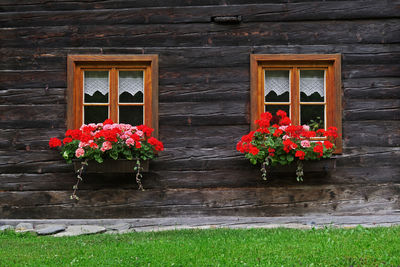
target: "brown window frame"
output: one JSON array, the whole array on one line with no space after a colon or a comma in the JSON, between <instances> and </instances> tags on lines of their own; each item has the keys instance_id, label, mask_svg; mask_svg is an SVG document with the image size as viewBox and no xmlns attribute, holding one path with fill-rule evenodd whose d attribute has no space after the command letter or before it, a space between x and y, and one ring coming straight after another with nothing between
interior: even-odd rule
<instances>
[{"instance_id":1,"label":"brown window frame","mask_svg":"<svg viewBox=\"0 0 400 267\"><path fill-rule=\"evenodd\" d=\"M79 128L83 122L83 70L99 70L106 69L110 71L110 87L109 104L109 113L110 117L113 121L118 122L118 106L125 105L144 105L144 124L150 127L154 128L153 136L158 137L158 55L150 54L145 55L68 55L67 60L67 128L72 129ZM128 104L118 103L118 83L117 74L120 69L125 70L144 70L144 99L143 104Z\"/></svg>"},{"instance_id":2,"label":"brown window frame","mask_svg":"<svg viewBox=\"0 0 400 267\"><path fill-rule=\"evenodd\" d=\"M300 100L298 68L311 69L322 69L326 70L326 97L325 101L326 109L326 127L337 127L340 136L336 141L336 149L335 153L342 153L342 127L341 88L341 54L325 54L321 55L315 54L252 54L250 57L250 73L251 77L250 102L251 129L255 131L256 127L254 121L260 118L260 114L264 112L265 103L264 92L264 78L263 71L266 69L286 69L291 70L290 97L290 114L293 124L298 125L300 121Z\"/></svg>"}]
</instances>

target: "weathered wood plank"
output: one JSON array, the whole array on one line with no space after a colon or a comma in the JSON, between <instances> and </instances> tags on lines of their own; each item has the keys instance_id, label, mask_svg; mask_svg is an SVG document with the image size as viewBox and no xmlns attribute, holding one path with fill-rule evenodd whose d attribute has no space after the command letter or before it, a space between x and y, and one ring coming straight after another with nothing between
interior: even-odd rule
<instances>
[{"instance_id":1,"label":"weathered wood plank","mask_svg":"<svg viewBox=\"0 0 400 267\"><path fill-rule=\"evenodd\" d=\"M355 98L360 99L396 99L400 99L400 78L391 78L378 78L370 79L372 78L350 79L344 79L342 82L344 89L344 98L347 99Z\"/></svg>"},{"instance_id":2,"label":"weathered wood plank","mask_svg":"<svg viewBox=\"0 0 400 267\"><path fill-rule=\"evenodd\" d=\"M179 67L183 65L188 68L211 67L221 67L242 66L249 63L249 54L254 53L259 54L263 53L282 54L293 53L297 54L308 53L341 53L343 56L342 61L343 65L352 64L396 64L400 59L400 49L398 45L394 44L364 44L360 45L348 44L342 45L292 45L238 46L210 47L181 47L177 48L173 47L121 47L99 48L82 47L70 48L39 48L35 49L29 48L0 48L0 58L5 56L8 60L0 62L0 69L19 70L32 70L36 69L49 70L64 70L66 65L66 55L69 54L140 54L144 53L149 54L160 54L160 68L173 67Z\"/></svg>"},{"instance_id":3,"label":"weathered wood plank","mask_svg":"<svg viewBox=\"0 0 400 267\"><path fill-rule=\"evenodd\" d=\"M153 172L163 171L167 170L172 171L220 170L251 170L255 168L258 170L259 167L251 165L240 153L235 151L235 144L225 146L220 146L201 148L203 147L172 147L168 148L161 154L159 158L151 162L150 169ZM0 151L0 161L1 159L0 170L1 173L23 173L70 172L72 167L64 162L58 152L54 150L47 149L39 151L26 151L22 150L18 151ZM364 147L359 151L353 149L349 152L345 152L337 161L338 167L396 167L398 162L399 152L396 147L389 147L376 149L374 148Z\"/></svg>"},{"instance_id":4,"label":"weathered wood plank","mask_svg":"<svg viewBox=\"0 0 400 267\"><path fill-rule=\"evenodd\" d=\"M38 120L55 121L65 120L65 105L29 105L29 102L24 105L0 105L0 122L19 121L23 121L27 120L32 121Z\"/></svg>"},{"instance_id":5,"label":"weathered wood plank","mask_svg":"<svg viewBox=\"0 0 400 267\"><path fill-rule=\"evenodd\" d=\"M174 171L164 170L152 171L145 173L142 182L146 190L183 188L194 189L223 187L228 188L285 186L336 185L361 184L400 183L400 178L398 174L400 172L400 167L393 166L369 167L337 167L337 169L327 173L316 173L305 172L304 181L300 183L296 181L295 173L277 173L273 169L267 181L261 180L261 175L259 167L255 166L249 169L232 170L228 169L212 170L198 170ZM64 173L50 173L36 174L34 173L0 174L0 191L40 191L59 190L70 191L77 180L72 171ZM126 189L137 190L137 184L135 180L135 174L106 175L99 175L88 174L84 175L83 180L79 187L80 190L102 190L106 189L115 190L122 190Z\"/></svg>"},{"instance_id":6,"label":"weathered wood plank","mask_svg":"<svg viewBox=\"0 0 400 267\"><path fill-rule=\"evenodd\" d=\"M376 121L345 121L343 124L343 139L345 146L355 147L356 146L382 146L380 147L391 146L396 147L400 146L400 126L398 121L386 121L378 120Z\"/></svg>"},{"instance_id":7,"label":"weathered wood plank","mask_svg":"<svg viewBox=\"0 0 400 267\"><path fill-rule=\"evenodd\" d=\"M266 21L291 21L359 19L368 18L389 18L398 17L398 7L395 1L386 2L384 1L343 1L338 4L334 2L278 3L250 5L223 5L179 7L161 7L145 8L136 6L107 10L100 10L97 3L89 13L87 10L71 11L45 11L25 13L3 13L0 17L0 23L6 27L24 26L28 24L38 26L59 25L72 24L76 25L99 24L137 24L198 23L207 23L211 22L211 17L218 16L241 15L243 22Z\"/></svg>"},{"instance_id":8,"label":"weathered wood plank","mask_svg":"<svg viewBox=\"0 0 400 267\"><path fill-rule=\"evenodd\" d=\"M76 204L69 199L70 191L0 192L0 211L4 218L84 218L149 217L185 215L220 215L243 216L263 216L296 215L320 212L340 215L363 214L371 214L398 209L400 188L400 184L379 184L381 185L311 186L300 186L257 188L239 188L233 189L219 188L200 190L195 189L149 190L144 192L128 190L116 190L80 191L80 201Z\"/></svg>"},{"instance_id":9,"label":"weathered wood plank","mask_svg":"<svg viewBox=\"0 0 400 267\"><path fill-rule=\"evenodd\" d=\"M160 94L165 86L180 84L202 84L206 87L208 84L223 83L234 83L236 82L245 83L250 81L248 63L241 66L231 67L201 68L191 68L187 69L177 68L160 68L159 74ZM35 70L23 71L15 70L13 71L0 71L0 89L13 89L36 88L66 88L66 74L65 70L61 71L51 71ZM345 79L366 78L376 78L389 77L398 78L398 73L400 72L400 68L398 64L377 64L373 65L344 65L342 75Z\"/></svg>"},{"instance_id":10,"label":"weathered wood plank","mask_svg":"<svg viewBox=\"0 0 400 267\"><path fill-rule=\"evenodd\" d=\"M344 119L349 121L362 120L400 120L400 100L396 99L375 99L377 100L364 99L358 100L356 99L346 100L344 106Z\"/></svg>"},{"instance_id":11,"label":"weathered wood plank","mask_svg":"<svg viewBox=\"0 0 400 267\"><path fill-rule=\"evenodd\" d=\"M3 41L1 47L75 47L83 45L83 39L86 46L105 47L120 46L121 43L131 46L186 46L190 47L199 46L265 45L267 43L271 45L276 44L315 44L376 43L396 43L400 42L399 31L400 27L397 19L371 20L337 21L333 23L328 21L299 23L295 22L286 22L276 23L272 22L258 23L249 23L231 26L208 24L191 24L143 25L139 27L133 27L125 25L97 25L40 27L18 28L0 28L0 37Z\"/></svg>"},{"instance_id":12,"label":"weathered wood plank","mask_svg":"<svg viewBox=\"0 0 400 267\"><path fill-rule=\"evenodd\" d=\"M42 88L43 91L46 91L46 88L66 88L66 71L40 71L36 70L30 71L6 71L2 70L4 71L0 71L0 90L4 89L27 88Z\"/></svg>"},{"instance_id":13,"label":"weathered wood plank","mask_svg":"<svg viewBox=\"0 0 400 267\"><path fill-rule=\"evenodd\" d=\"M19 105L28 104L32 105L45 104L66 104L66 99L65 95L66 91L64 88L50 88L44 87L46 88L40 88L18 89L10 89L0 90L0 105Z\"/></svg>"},{"instance_id":14,"label":"weathered wood plank","mask_svg":"<svg viewBox=\"0 0 400 267\"><path fill-rule=\"evenodd\" d=\"M65 1L50 2L42 0L34 1L15 2L8 0L4 0L0 10L9 11L17 11L21 12L26 11L47 11L45 10L53 11L60 10L103 9L141 8L150 7L171 7L190 6L224 5L231 4L229 5L264 3L287 3L287 0L262 0L264 1L256 0L231 0L222 2L219 0L169 0L160 2L158 1L148 1L134 0L130 1L118 0L110 0L99 2Z\"/></svg>"}]
</instances>

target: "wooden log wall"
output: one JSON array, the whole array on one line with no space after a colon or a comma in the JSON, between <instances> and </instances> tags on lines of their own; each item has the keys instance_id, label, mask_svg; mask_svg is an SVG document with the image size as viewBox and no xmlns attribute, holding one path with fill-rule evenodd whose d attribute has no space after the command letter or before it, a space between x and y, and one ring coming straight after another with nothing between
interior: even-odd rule
<instances>
[{"instance_id":1,"label":"wooden log wall","mask_svg":"<svg viewBox=\"0 0 400 267\"><path fill-rule=\"evenodd\" d=\"M400 210L400 19L400 0L331 1L279 0L199 0L133 1L117 0L95 1L1 0L0 8L0 218L121 218L174 216L236 215L241 216L283 216L319 213L339 215L368 214L399 214ZM71 54L159 54L159 137L165 144L165 152L150 165L151 172L144 177L145 192L138 191L132 175L109 176L99 175L86 177L78 192L81 199L78 203L69 199L75 179L71 166L64 163L57 152L49 149L47 144L50 137L62 135L66 129L66 56ZM241 136L249 131L249 58L251 53L293 54L312 53L342 53L343 125L344 153L338 157L336 169L327 174L306 174L304 182L298 184L292 175L275 174L268 182L261 180L258 167L251 166L234 148ZM240 24L220 24L212 22L214 16L242 16Z\"/></svg>"}]
</instances>

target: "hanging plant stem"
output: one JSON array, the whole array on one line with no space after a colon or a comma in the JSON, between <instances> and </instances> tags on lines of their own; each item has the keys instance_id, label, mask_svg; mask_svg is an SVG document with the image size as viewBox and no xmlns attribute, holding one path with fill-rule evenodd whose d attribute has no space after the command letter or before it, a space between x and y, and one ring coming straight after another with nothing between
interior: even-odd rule
<instances>
[{"instance_id":1,"label":"hanging plant stem","mask_svg":"<svg viewBox=\"0 0 400 267\"><path fill-rule=\"evenodd\" d=\"M82 175L82 174L86 169L88 165L88 159L85 159L85 160L81 162L81 167L76 171L77 177L77 181L75 185L73 186L73 190L74 190L70 198L73 199L79 200L79 198L76 194L78 187L80 181L83 180Z\"/></svg>"},{"instance_id":2,"label":"hanging plant stem","mask_svg":"<svg viewBox=\"0 0 400 267\"><path fill-rule=\"evenodd\" d=\"M304 172L303 171L303 162L300 160L298 160L297 163L297 167L296 171L297 179L298 182L303 181Z\"/></svg>"},{"instance_id":3,"label":"hanging plant stem","mask_svg":"<svg viewBox=\"0 0 400 267\"><path fill-rule=\"evenodd\" d=\"M266 157L264 162L261 164L261 168L262 178L263 180L267 180L268 176L269 176L270 168L269 161L269 157Z\"/></svg>"},{"instance_id":4,"label":"hanging plant stem","mask_svg":"<svg viewBox=\"0 0 400 267\"><path fill-rule=\"evenodd\" d=\"M136 165L134 169L136 172L136 181L138 185L138 190L145 191L143 187L141 182L142 174L140 172L144 169L141 166L140 160L138 159L136 159Z\"/></svg>"}]
</instances>

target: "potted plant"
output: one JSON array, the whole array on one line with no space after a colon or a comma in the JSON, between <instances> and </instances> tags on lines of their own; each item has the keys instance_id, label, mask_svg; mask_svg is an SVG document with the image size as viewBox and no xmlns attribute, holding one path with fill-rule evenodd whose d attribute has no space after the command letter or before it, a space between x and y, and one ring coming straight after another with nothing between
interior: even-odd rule
<instances>
[{"instance_id":1,"label":"potted plant","mask_svg":"<svg viewBox=\"0 0 400 267\"><path fill-rule=\"evenodd\" d=\"M85 171L92 172L119 172L136 171L136 180L140 190L144 190L141 182L142 172L148 168L148 160L155 158L158 152L164 149L162 142L151 136L153 129L144 125L137 126L133 126L129 124L118 124L107 118L103 123L97 123L83 124L79 129L67 130L62 141L57 138L51 138L49 142L50 148L60 148L62 157L69 163L74 162L75 169L77 176L77 182L73 188L74 190L71 199L79 199L76 195L76 191L80 180L82 180L82 175Z\"/></svg>"},{"instance_id":2,"label":"potted plant","mask_svg":"<svg viewBox=\"0 0 400 267\"><path fill-rule=\"evenodd\" d=\"M303 161L311 161L330 158L335 150L334 140L338 137L337 128L329 126L328 130L320 129L311 130L309 125L296 126L291 124L291 120L284 111L279 110L274 117L270 112L261 113L261 119L254 121L258 127L257 131L252 131L248 134L243 136L237 144L237 150L242 153L249 159L252 164L260 163L263 180L267 180L269 166L284 165L290 164L296 162L297 164L296 173L298 181L302 181L304 176L303 165Z\"/></svg>"}]
</instances>

